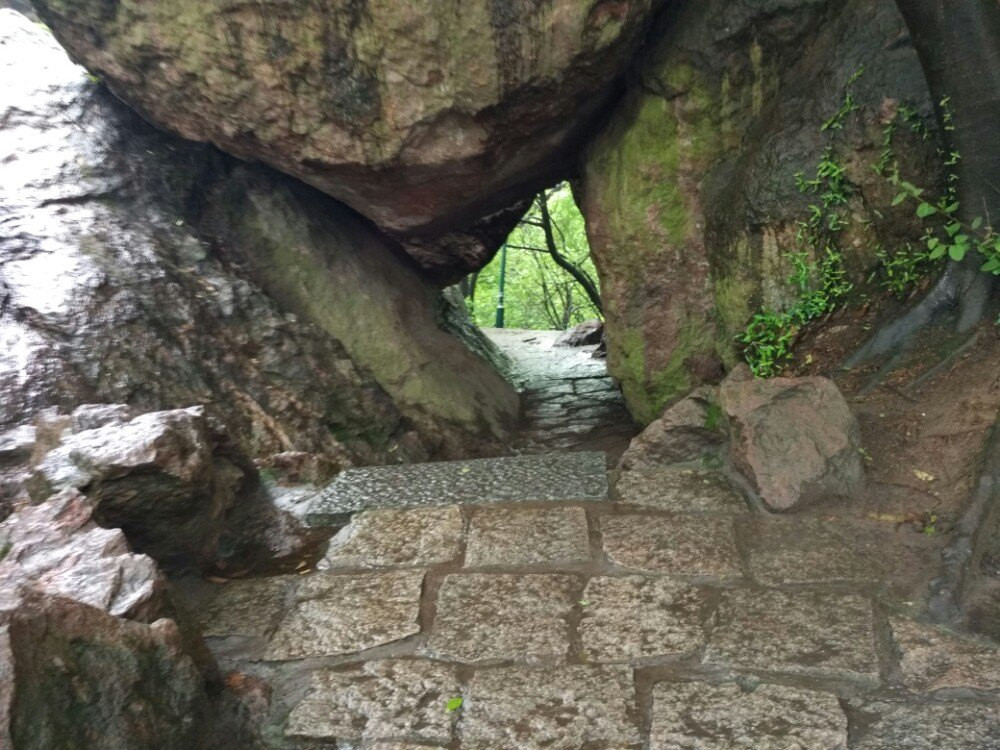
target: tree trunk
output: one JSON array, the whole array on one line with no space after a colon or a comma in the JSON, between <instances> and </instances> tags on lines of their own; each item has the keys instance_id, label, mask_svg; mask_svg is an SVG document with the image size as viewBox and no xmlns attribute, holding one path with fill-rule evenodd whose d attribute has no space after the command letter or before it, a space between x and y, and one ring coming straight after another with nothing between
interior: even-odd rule
<instances>
[{"instance_id":1,"label":"tree trunk","mask_svg":"<svg viewBox=\"0 0 1000 750\"><path fill-rule=\"evenodd\" d=\"M603 307L599 291L591 278L567 259L559 253L553 230L552 220L548 209L547 196L543 191L538 200L541 214L541 224L545 238L547 249L556 264L572 276L584 290L591 302L599 313L603 314Z\"/></svg>"},{"instance_id":2,"label":"tree trunk","mask_svg":"<svg viewBox=\"0 0 1000 750\"><path fill-rule=\"evenodd\" d=\"M958 177L959 218L968 224L977 216L993 227L1000 225L1000 36L1000 0L896 0L908 27L929 87L945 149L960 156L955 173ZM964 331L981 321L996 285L994 277L978 270L983 260L972 253L962 263L951 263L936 285L912 311L882 330L847 363L853 364L888 353L937 316L943 310L958 307L957 329Z\"/></svg>"}]
</instances>

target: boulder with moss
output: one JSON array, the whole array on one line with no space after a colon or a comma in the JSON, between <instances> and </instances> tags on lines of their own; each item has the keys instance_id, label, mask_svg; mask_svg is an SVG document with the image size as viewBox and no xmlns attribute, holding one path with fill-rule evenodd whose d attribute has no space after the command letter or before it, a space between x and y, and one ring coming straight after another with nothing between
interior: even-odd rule
<instances>
[{"instance_id":1,"label":"boulder with moss","mask_svg":"<svg viewBox=\"0 0 1000 750\"><path fill-rule=\"evenodd\" d=\"M893 158L914 182L937 185L941 167L934 140L912 130L933 121L926 83L893 0L770 0L751 4L709 0L674 4L661 19L637 65L636 80L607 127L590 146L583 161L581 203L604 297L611 373L621 382L631 412L645 424L698 384L714 382L740 358L735 338L759 308L784 310L796 300L789 254L805 253L806 264L817 260L816 248L798 241L799 224L822 199L796 178L811 179L827 153L845 169L847 202L840 208L848 224L837 237L845 279L860 284L870 277L879 247L892 252L923 232L910 209L890 207L895 190L874 168Z\"/></svg>"}]
</instances>

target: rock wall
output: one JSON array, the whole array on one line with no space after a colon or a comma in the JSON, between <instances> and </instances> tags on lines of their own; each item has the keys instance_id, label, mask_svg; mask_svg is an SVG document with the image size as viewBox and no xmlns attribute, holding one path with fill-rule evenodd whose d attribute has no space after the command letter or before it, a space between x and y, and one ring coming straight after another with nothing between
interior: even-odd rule
<instances>
[{"instance_id":1,"label":"rock wall","mask_svg":"<svg viewBox=\"0 0 1000 750\"><path fill-rule=\"evenodd\" d=\"M105 79L114 91L150 119L189 139L212 142L236 156L260 159L339 198L390 231L424 238L466 229L482 217L504 209L561 178L615 90L615 80L631 57L661 0L423 0L401 3L390 0L321 0L314 2L199 0L157 0L139 3L113 0L37 0L39 12L74 58ZM414 255L434 265L435 252L453 259L469 249L454 237L436 246L419 242Z\"/></svg>"},{"instance_id":2,"label":"rock wall","mask_svg":"<svg viewBox=\"0 0 1000 750\"><path fill-rule=\"evenodd\" d=\"M883 126L901 101L931 121L930 104L922 73L893 0L768 0L754 4L707 0L674 3L656 25L624 102L584 156L581 203L605 298L610 370L621 381L633 416L646 424L698 383L715 380L738 359L734 336L762 304L779 310L790 301L788 253L800 249L796 224L817 200L798 191L795 173L813 176L827 146L832 144L854 193L848 209L852 219L841 240L848 277L857 282L868 277L878 245L890 248L920 235L909 208L891 209L892 187L872 169L883 149ZM900 126L895 132L895 150L911 180L936 185L940 168L935 145ZM858 110L850 113L842 129L822 131L821 126L844 104L847 84L862 66L865 72L850 86Z\"/></svg>"},{"instance_id":3,"label":"rock wall","mask_svg":"<svg viewBox=\"0 0 1000 750\"><path fill-rule=\"evenodd\" d=\"M41 408L99 402L126 403L144 411L204 404L248 454L267 464L289 453L308 454L320 476L355 463L390 462L493 450L518 412L517 396L487 362L439 327L440 300L391 243L337 203L258 167L245 167L209 147L192 145L156 132L71 64L50 34L12 11L0 10L0 74L6 85L0 108L0 207L0 429L26 422Z\"/></svg>"}]
</instances>

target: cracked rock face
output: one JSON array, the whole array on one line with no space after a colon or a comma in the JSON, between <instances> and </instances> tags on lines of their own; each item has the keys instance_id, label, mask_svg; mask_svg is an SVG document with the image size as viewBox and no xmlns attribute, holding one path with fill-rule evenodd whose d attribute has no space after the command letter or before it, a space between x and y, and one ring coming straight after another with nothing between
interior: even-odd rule
<instances>
[{"instance_id":1,"label":"cracked rock face","mask_svg":"<svg viewBox=\"0 0 1000 750\"><path fill-rule=\"evenodd\" d=\"M421 0L404 4L388 0L232 3L227 0L158 0L143 3L81 0L45 0L37 4L42 17L75 58L107 81L114 91L150 119L191 140L208 141L241 158L261 160L311 184L352 206L388 231L419 238L466 229L477 220L506 208L566 171L579 144L614 91L616 79L637 46L660 0L571 0L496 2L485 0ZM434 250L418 243L414 256L433 265ZM438 251L462 256L464 249L443 247Z\"/></svg>"}]
</instances>

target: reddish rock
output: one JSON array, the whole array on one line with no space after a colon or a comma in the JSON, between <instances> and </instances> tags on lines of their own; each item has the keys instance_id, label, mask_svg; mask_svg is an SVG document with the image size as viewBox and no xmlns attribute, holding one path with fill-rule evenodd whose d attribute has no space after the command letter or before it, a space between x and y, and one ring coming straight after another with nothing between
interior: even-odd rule
<instances>
[{"instance_id":1,"label":"reddish rock","mask_svg":"<svg viewBox=\"0 0 1000 750\"><path fill-rule=\"evenodd\" d=\"M729 378L720 388L720 404L729 421L733 463L748 479L767 506L775 510L791 510L824 498L854 496L861 488L864 475L859 426L837 386L824 377L743 380Z\"/></svg>"},{"instance_id":2,"label":"reddish rock","mask_svg":"<svg viewBox=\"0 0 1000 750\"><path fill-rule=\"evenodd\" d=\"M691 395L667 409L661 417L652 423L630 443L619 464L619 468L625 470L653 469L676 463L698 460L718 449L725 441L725 421L718 403L718 388L705 386L695 390Z\"/></svg>"}]
</instances>

